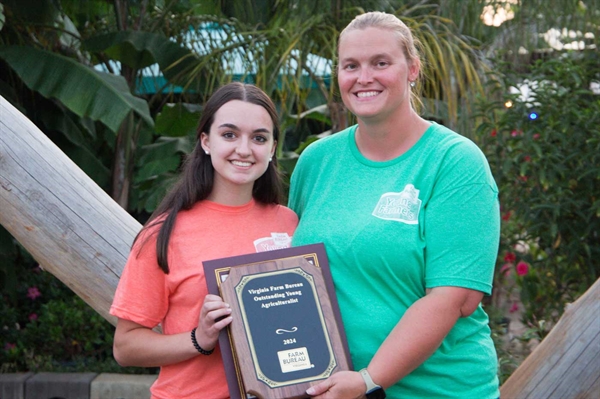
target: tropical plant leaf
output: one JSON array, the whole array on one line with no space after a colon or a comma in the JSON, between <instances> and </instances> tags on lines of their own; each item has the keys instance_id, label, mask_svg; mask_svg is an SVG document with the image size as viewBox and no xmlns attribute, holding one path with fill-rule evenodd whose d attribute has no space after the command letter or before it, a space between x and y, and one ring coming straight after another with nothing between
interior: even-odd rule
<instances>
[{"instance_id":1,"label":"tropical plant leaf","mask_svg":"<svg viewBox=\"0 0 600 399\"><path fill-rule=\"evenodd\" d=\"M117 60L135 69L141 69L157 62L164 75L169 81L174 82L180 77L182 73L188 71L199 62L197 56L188 49L161 35L149 32L131 31L119 31L96 36L87 40L83 44L85 49L92 52L104 52L113 59Z\"/></svg>"},{"instance_id":2,"label":"tropical plant leaf","mask_svg":"<svg viewBox=\"0 0 600 399\"><path fill-rule=\"evenodd\" d=\"M147 102L132 95L123 77L100 72L81 64L75 60L43 50L22 46L0 47L0 58L4 59L30 89L38 92L48 98L55 98L77 115L100 121L113 131L117 132L124 118L132 111L136 113L150 126L154 125Z\"/></svg>"},{"instance_id":3,"label":"tropical plant leaf","mask_svg":"<svg viewBox=\"0 0 600 399\"><path fill-rule=\"evenodd\" d=\"M161 111L156 117L156 124L155 129L158 134L171 137L194 136L198 124L199 116L199 112L191 112L185 104L177 103L179 104L168 104L163 107Z\"/></svg>"},{"instance_id":4,"label":"tropical plant leaf","mask_svg":"<svg viewBox=\"0 0 600 399\"><path fill-rule=\"evenodd\" d=\"M91 136L86 138L86 134L90 131L80 129L80 126L69 116L72 115L75 119L80 119L67 111L59 105L55 103L52 103L53 106L49 106L43 107L40 111L40 117L43 122L45 127L62 133L70 142L77 146L86 146L87 140L85 139L94 138Z\"/></svg>"},{"instance_id":5,"label":"tropical plant leaf","mask_svg":"<svg viewBox=\"0 0 600 399\"><path fill-rule=\"evenodd\" d=\"M303 118L315 120L321 122L330 124L331 122L329 115L329 109L326 104L323 104L308 110L298 115L290 114L287 116L292 119L301 119Z\"/></svg>"},{"instance_id":6,"label":"tropical plant leaf","mask_svg":"<svg viewBox=\"0 0 600 399\"><path fill-rule=\"evenodd\" d=\"M186 2L180 2L175 3L180 7L182 12L186 12L191 9L192 13L196 15L220 15L221 13L219 2L203 1L196 1L191 4L186 4Z\"/></svg>"},{"instance_id":7,"label":"tropical plant leaf","mask_svg":"<svg viewBox=\"0 0 600 399\"><path fill-rule=\"evenodd\" d=\"M1 2L0 5L0 30L2 30L5 21L4 8Z\"/></svg>"},{"instance_id":8,"label":"tropical plant leaf","mask_svg":"<svg viewBox=\"0 0 600 399\"><path fill-rule=\"evenodd\" d=\"M165 174L159 176L153 183L151 190L145 191L144 194L150 194L146 197L140 199L140 203L138 207L139 210L143 209L145 211L149 213L153 212L157 207L168 191L178 179L178 175L169 174Z\"/></svg>"},{"instance_id":9,"label":"tropical plant leaf","mask_svg":"<svg viewBox=\"0 0 600 399\"><path fill-rule=\"evenodd\" d=\"M92 179L101 187L107 190L110 182L110 170L104 165L99 157L87 148L83 146L79 146L63 144L62 147L66 155L74 162Z\"/></svg>"},{"instance_id":10,"label":"tropical plant leaf","mask_svg":"<svg viewBox=\"0 0 600 399\"><path fill-rule=\"evenodd\" d=\"M57 8L52 0L3 0L2 2L8 11L5 10L6 14L11 15L11 20L24 21L33 24L38 24L42 25L47 24L52 24L59 13Z\"/></svg>"},{"instance_id":11,"label":"tropical plant leaf","mask_svg":"<svg viewBox=\"0 0 600 399\"><path fill-rule=\"evenodd\" d=\"M22 113L26 114L27 113L24 107L18 103L18 96L15 88L10 85L6 82L0 78L0 95L18 109Z\"/></svg>"},{"instance_id":12,"label":"tropical plant leaf","mask_svg":"<svg viewBox=\"0 0 600 399\"><path fill-rule=\"evenodd\" d=\"M145 180L149 179L154 178L159 175L168 172L175 172L179 166L181 161L181 157L177 155L173 155L166 158L158 159L152 161L145 164L138 172L135 177L135 183L139 183Z\"/></svg>"},{"instance_id":13,"label":"tropical plant leaf","mask_svg":"<svg viewBox=\"0 0 600 399\"><path fill-rule=\"evenodd\" d=\"M196 141L191 139L189 136L183 137L171 137L161 136L155 143L141 147L141 155L137 163L139 166L143 165L147 162L151 162L156 159L161 159L169 157L174 154L187 154L191 152Z\"/></svg>"},{"instance_id":14,"label":"tropical plant leaf","mask_svg":"<svg viewBox=\"0 0 600 399\"><path fill-rule=\"evenodd\" d=\"M311 135L303 142L300 145L294 152L299 155L311 144L319 139L320 138L316 136L318 135Z\"/></svg>"}]
</instances>

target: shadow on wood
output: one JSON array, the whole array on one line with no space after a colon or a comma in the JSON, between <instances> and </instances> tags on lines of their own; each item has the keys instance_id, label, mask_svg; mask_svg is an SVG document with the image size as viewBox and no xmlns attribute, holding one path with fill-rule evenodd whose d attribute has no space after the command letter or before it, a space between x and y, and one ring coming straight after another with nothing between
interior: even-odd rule
<instances>
[{"instance_id":1,"label":"shadow on wood","mask_svg":"<svg viewBox=\"0 0 600 399\"><path fill-rule=\"evenodd\" d=\"M115 202L81 170L26 117L0 95L0 222L29 252L44 269L57 277L94 309L114 325L117 320L108 313L120 275L125 264L133 239L142 226Z\"/></svg>"}]
</instances>

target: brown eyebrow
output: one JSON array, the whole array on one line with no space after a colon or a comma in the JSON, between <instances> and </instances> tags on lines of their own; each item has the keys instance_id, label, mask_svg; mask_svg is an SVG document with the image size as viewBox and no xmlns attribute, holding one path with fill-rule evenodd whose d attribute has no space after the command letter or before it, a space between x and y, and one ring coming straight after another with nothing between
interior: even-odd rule
<instances>
[{"instance_id":1,"label":"brown eyebrow","mask_svg":"<svg viewBox=\"0 0 600 399\"><path fill-rule=\"evenodd\" d=\"M219 128L229 128L235 130L240 130L239 127L233 124L229 123L225 123L220 125L219 124ZM254 130L253 133L271 133L271 131L265 128L261 128Z\"/></svg>"},{"instance_id":2,"label":"brown eyebrow","mask_svg":"<svg viewBox=\"0 0 600 399\"><path fill-rule=\"evenodd\" d=\"M379 58L391 58L391 55L388 53L377 53L379 54L375 54L370 57L369 60L371 60ZM347 62L349 61L356 62L356 59L353 57L348 57L340 60L340 62Z\"/></svg>"},{"instance_id":3,"label":"brown eyebrow","mask_svg":"<svg viewBox=\"0 0 600 399\"><path fill-rule=\"evenodd\" d=\"M393 57L388 53L379 53L374 55L373 55L372 59L375 58L388 58Z\"/></svg>"}]
</instances>

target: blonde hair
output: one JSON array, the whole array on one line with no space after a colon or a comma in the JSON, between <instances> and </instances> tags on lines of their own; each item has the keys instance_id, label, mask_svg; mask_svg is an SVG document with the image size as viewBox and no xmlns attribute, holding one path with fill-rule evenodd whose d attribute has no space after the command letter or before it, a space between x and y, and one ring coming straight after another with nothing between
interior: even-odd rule
<instances>
[{"instance_id":1,"label":"blonde hair","mask_svg":"<svg viewBox=\"0 0 600 399\"><path fill-rule=\"evenodd\" d=\"M374 11L356 16L342 31L339 36L338 45L338 55L339 53L339 46L346 32L353 30L364 30L368 28L376 28L388 30L395 34L409 64L419 63L421 65L421 60L420 53L418 49L421 45L418 39L414 38L411 31L406 24L397 17L395 15L377 11ZM422 104L416 90L411 90L411 103L414 109L420 108ZM419 68L419 76L422 76L421 68Z\"/></svg>"}]
</instances>

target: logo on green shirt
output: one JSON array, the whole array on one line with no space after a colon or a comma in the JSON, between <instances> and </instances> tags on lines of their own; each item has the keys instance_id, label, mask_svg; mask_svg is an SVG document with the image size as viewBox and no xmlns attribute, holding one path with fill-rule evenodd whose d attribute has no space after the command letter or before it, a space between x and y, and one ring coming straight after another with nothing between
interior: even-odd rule
<instances>
[{"instance_id":1,"label":"logo on green shirt","mask_svg":"<svg viewBox=\"0 0 600 399\"><path fill-rule=\"evenodd\" d=\"M397 193L391 192L383 194L374 209L372 215L381 219L398 221L408 224L418 224L418 217L422 201L418 198L419 192L412 184L407 184L402 192Z\"/></svg>"}]
</instances>

